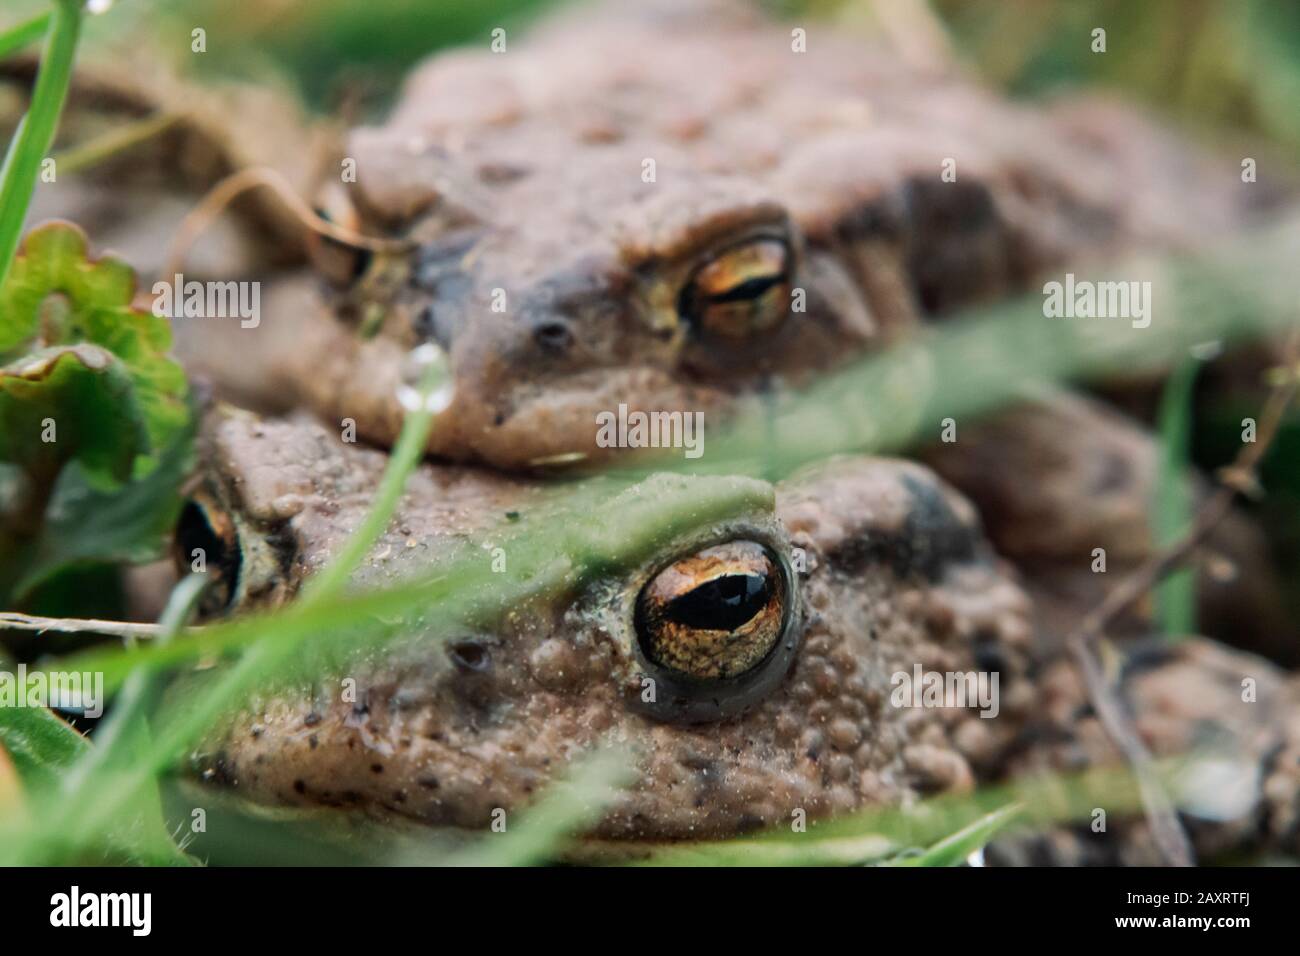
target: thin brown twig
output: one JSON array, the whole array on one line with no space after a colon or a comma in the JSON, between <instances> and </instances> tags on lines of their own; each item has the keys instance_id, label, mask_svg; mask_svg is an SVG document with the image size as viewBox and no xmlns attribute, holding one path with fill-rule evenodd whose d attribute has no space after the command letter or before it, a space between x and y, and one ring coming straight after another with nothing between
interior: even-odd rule
<instances>
[{"instance_id":1,"label":"thin brown twig","mask_svg":"<svg viewBox=\"0 0 1300 956\"><path fill-rule=\"evenodd\" d=\"M90 633L127 638L155 638L160 630L160 626L153 623L140 623L89 619L44 617L12 612L0 612L0 630L8 629L43 632L78 633Z\"/></svg>"},{"instance_id":2,"label":"thin brown twig","mask_svg":"<svg viewBox=\"0 0 1300 956\"><path fill-rule=\"evenodd\" d=\"M270 167L254 166L237 171L218 182L182 220L173 239L167 260L166 275L177 274L195 240L234 200L244 193L257 188L268 188L306 229L345 245L373 252L398 253L409 251L414 245L412 240L367 236L323 218L302 199L284 176Z\"/></svg>"},{"instance_id":3,"label":"thin brown twig","mask_svg":"<svg viewBox=\"0 0 1300 956\"><path fill-rule=\"evenodd\" d=\"M1287 410L1300 388L1300 329L1295 330L1285 350L1283 375L1272 387L1259 418L1255 442L1245 444L1232 464L1219 472L1220 487L1200 509L1188 533L1139 567L1107 595L1066 639L1066 645L1080 668L1089 696L1103 727L1135 772L1153 837L1166 860L1172 865L1192 865L1193 851L1167 793L1153 772L1151 755L1139 736L1119 696L1107 679L1095 646L1113 620L1159 583L1163 577L1186 561L1228 513L1237 495L1250 493L1258 487L1257 469L1275 438Z\"/></svg>"}]
</instances>

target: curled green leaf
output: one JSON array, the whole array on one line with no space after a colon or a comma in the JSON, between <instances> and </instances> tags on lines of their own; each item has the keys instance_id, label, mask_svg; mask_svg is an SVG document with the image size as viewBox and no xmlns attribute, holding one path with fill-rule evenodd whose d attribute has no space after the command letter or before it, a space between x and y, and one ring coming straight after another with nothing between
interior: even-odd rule
<instances>
[{"instance_id":1,"label":"curled green leaf","mask_svg":"<svg viewBox=\"0 0 1300 956\"><path fill-rule=\"evenodd\" d=\"M120 360L134 388L134 401L148 441L142 451L152 454L163 448L188 419L186 379L180 365L167 356L171 346L171 331L167 320L135 307L136 277L130 266L115 257L89 258L86 237L78 227L64 222L50 222L34 229L28 234L0 293L0 359L7 367L24 356L62 346L97 346ZM148 460L137 463L137 472L148 469Z\"/></svg>"},{"instance_id":2,"label":"curled green leaf","mask_svg":"<svg viewBox=\"0 0 1300 956\"><path fill-rule=\"evenodd\" d=\"M55 222L32 230L0 291L0 602L23 601L36 588L68 568L150 559L158 553L178 506L178 488L187 467L192 436L186 379L180 366L168 356L172 338L167 320L135 307L136 277L128 265L114 258L89 259L85 235L76 226Z\"/></svg>"},{"instance_id":3,"label":"curled green leaf","mask_svg":"<svg viewBox=\"0 0 1300 956\"><path fill-rule=\"evenodd\" d=\"M73 459L80 461L87 474L102 485L119 484L130 477L137 456L147 450L149 440L127 368L107 350L96 346L82 345L47 348L0 367L0 460L19 467L31 483L52 483L64 466Z\"/></svg>"}]
</instances>

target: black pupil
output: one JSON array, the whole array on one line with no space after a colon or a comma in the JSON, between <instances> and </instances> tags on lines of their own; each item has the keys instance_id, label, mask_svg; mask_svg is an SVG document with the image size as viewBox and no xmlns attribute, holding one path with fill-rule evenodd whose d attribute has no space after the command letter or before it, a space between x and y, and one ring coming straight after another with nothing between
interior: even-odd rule
<instances>
[{"instance_id":1,"label":"black pupil","mask_svg":"<svg viewBox=\"0 0 1300 956\"><path fill-rule=\"evenodd\" d=\"M730 574L716 578L669 602L664 614L668 619L685 626L702 629L731 631L748 622L768 603L770 592L769 582L764 576L756 574Z\"/></svg>"},{"instance_id":2,"label":"black pupil","mask_svg":"<svg viewBox=\"0 0 1300 956\"><path fill-rule=\"evenodd\" d=\"M761 296L784 279L783 273L773 275L753 277L725 291L708 297L709 302L718 304L755 299Z\"/></svg>"}]
</instances>

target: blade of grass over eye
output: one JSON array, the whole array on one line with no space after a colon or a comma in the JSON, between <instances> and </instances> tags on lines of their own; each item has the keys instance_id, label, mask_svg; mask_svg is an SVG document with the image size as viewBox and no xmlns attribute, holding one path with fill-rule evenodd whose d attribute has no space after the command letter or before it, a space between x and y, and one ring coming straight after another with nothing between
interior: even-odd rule
<instances>
[{"instance_id":1,"label":"blade of grass over eye","mask_svg":"<svg viewBox=\"0 0 1300 956\"><path fill-rule=\"evenodd\" d=\"M299 663L304 641L338 634L359 643L359 622L370 623L419 604L435 606L454 621L490 602L506 609L536 591L549 592L574 576L575 564L555 551L582 554L590 568L605 568L647 558L662 534L672 537L704 523L719 521L773 507L771 487L744 479L711 478L692 481L668 477L629 489L613 485L599 501L601 507L585 509L583 523L553 521L552 535L531 534L510 548L512 573L506 583L482 555L471 565L463 563L434 583L421 579L395 596L392 591L336 595L294 605L272 615L244 618L211 630L239 636L235 646L248 646L240 658L159 722L149 749L135 755L129 771L121 771L96 786L96 802L108 815L132 799L144 783L172 767L190 745L206 733L251 690ZM133 650L81 658L90 670L102 670L107 688L157 668L166 653L193 638L181 638ZM11 851L18 859L29 859L44 846L36 836L56 830L34 830ZM0 846L0 861L12 859L7 847ZM201 646L210 654L213 642L206 639Z\"/></svg>"},{"instance_id":2,"label":"blade of grass over eye","mask_svg":"<svg viewBox=\"0 0 1300 956\"><path fill-rule=\"evenodd\" d=\"M745 478L713 477L694 479L663 476L630 486L601 480L578 486L554 500L551 512L511 527L510 535L494 539L510 556L508 572L495 572L483 549L470 542L443 561L433 560L425 573L390 587L328 595L313 602L295 602L273 613L251 614L213 625L163 646L150 643L128 650L99 650L72 656L65 665L103 672L106 686L115 689L133 669L169 667L245 647L274 630L277 643L294 643L313 636L321 640L378 620L391 620L418 609L427 628L458 623L473 613L487 620L493 611L504 611L533 595L543 594L592 574L628 566L649 557L661 543L698 527L772 509L772 487Z\"/></svg>"},{"instance_id":3,"label":"blade of grass over eye","mask_svg":"<svg viewBox=\"0 0 1300 956\"><path fill-rule=\"evenodd\" d=\"M1163 549L1184 536L1192 525L1194 508L1193 491L1190 479L1190 450L1193 389L1200 363L1194 358L1189 357L1176 364L1163 390L1158 415L1159 453L1158 478L1151 507L1152 533L1157 549ZM1177 640L1196 632L1196 585L1194 568L1183 568L1172 572L1158 585L1155 592L1158 624L1168 639Z\"/></svg>"},{"instance_id":4,"label":"blade of grass over eye","mask_svg":"<svg viewBox=\"0 0 1300 956\"><path fill-rule=\"evenodd\" d=\"M4 284L21 236L22 228L41 164L51 148L71 78L73 63L81 25L81 6L78 0L53 0L54 4L29 109L17 128L0 169L0 285Z\"/></svg>"},{"instance_id":5,"label":"blade of grass over eye","mask_svg":"<svg viewBox=\"0 0 1300 956\"><path fill-rule=\"evenodd\" d=\"M680 450L634 457L616 465L617 472L634 475L669 469L702 474L749 474L781 479L807 464L843 453L890 453L938 439L944 417L967 422L1013 402L1032 400L1052 384L1099 381L1118 374L1166 371L1198 343L1213 340L1229 345L1283 331L1297 321L1300 275L1290 264L1300 240L1300 215L1278 226L1248 235L1201 256L1118 262L1090 280L1151 280L1154 313L1145 327L1118 318L1062 318L1044 316L1044 295L1033 294L952 317L918 336L861 360L835 374L822 376L804 392L782 394L709 433L702 458L683 462Z\"/></svg>"},{"instance_id":6,"label":"blade of grass over eye","mask_svg":"<svg viewBox=\"0 0 1300 956\"><path fill-rule=\"evenodd\" d=\"M35 16L0 33L0 61L34 43L46 34L51 18L51 13L43 13Z\"/></svg>"}]
</instances>

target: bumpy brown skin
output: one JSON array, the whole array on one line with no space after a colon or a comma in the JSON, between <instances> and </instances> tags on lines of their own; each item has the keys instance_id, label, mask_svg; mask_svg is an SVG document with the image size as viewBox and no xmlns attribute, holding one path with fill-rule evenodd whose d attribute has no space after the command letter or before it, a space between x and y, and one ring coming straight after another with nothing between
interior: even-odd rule
<instances>
[{"instance_id":1,"label":"bumpy brown skin","mask_svg":"<svg viewBox=\"0 0 1300 956\"><path fill-rule=\"evenodd\" d=\"M418 633L402 649L306 688L259 701L215 736L196 758L205 778L267 803L334 807L437 825L486 827L495 808L519 809L584 750L606 739L628 743L640 753L638 781L595 830L601 837L638 839L715 837L788 821L799 807L815 818L867 805L896 804L1040 766L1072 768L1115 760L1069 668L1038 660L1025 596L984 542L971 507L919 465L852 457L823 464L778 487L775 509L674 541L654 560L512 610L499 624L444 645L421 644ZM803 548L807 571L797 576L794 662L775 689L738 716L697 725L662 721L637 705L642 668L634 656L631 608L638 589L664 564L718 541L720 536L759 539L783 555ZM239 528L245 563L236 593L245 605L285 599L357 522L382 461L376 453L341 444L319 428L222 414L209 429L209 510L226 509ZM1139 700L1139 725L1160 753L1182 752L1207 728L1216 728L1266 772L1254 802L1231 827L1213 826L1203 838L1210 847L1249 845L1261 832L1284 843L1295 835L1295 778L1292 754L1300 744L1295 693L1262 661L1192 644L1127 683ZM471 531L489 528L508 510L528 512L536 492L502 478L454 468L427 466L416 476L401 512L360 575L373 581L404 573ZM1001 708L993 720L971 708L899 708L890 703L891 675L917 665L936 671L998 670ZM1230 699L1242 675L1258 677L1261 703L1255 711ZM357 701L342 701L341 678L357 679ZM258 539L274 541L275 562L258 559Z\"/></svg>"},{"instance_id":2,"label":"bumpy brown skin","mask_svg":"<svg viewBox=\"0 0 1300 956\"><path fill-rule=\"evenodd\" d=\"M1150 435L1135 423L1094 398L1047 390L1039 401L1016 406L984 420L962 424L955 444L935 443L919 451L919 457L973 501L996 551L1020 568L1034 597L1037 631L1064 636L1084 609L1096 606L1115 583L1157 552L1150 515L1159 473L1158 448ZM1203 631L1288 665L1298 663L1294 628L1281 601L1283 590L1270 558L1268 543L1258 526L1234 511L1211 534L1200 554L1197 594ZM1137 636L1150 631L1150 607L1134 609L1117 630ZM1199 501L1210 493L1206 481L1190 477L1192 495ZM1096 573L1097 549L1104 550L1104 573Z\"/></svg>"},{"instance_id":3,"label":"bumpy brown skin","mask_svg":"<svg viewBox=\"0 0 1300 956\"><path fill-rule=\"evenodd\" d=\"M788 819L795 807L815 816L974 784L977 764L999 751L1028 698L1023 675L1030 650L1025 600L982 542L971 509L916 464L876 459L849 459L828 464L779 489L776 514L754 514L736 534L762 538L781 553L805 548L808 571L798 583L800 649L795 664L779 688L738 718L700 725L660 722L636 707L640 670L632 656L631 598L661 562L692 554L700 544L681 540L653 563L509 614L493 633L470 634L448 645L390 655L378 666L357 665L358 701L344 703L334 678L297 697L266 700L240 718L201 760L210 777L264 801L342 806L467 827L486 826L493 808L518 809L583 750L608 738L641 748L640 781L599 828L604 837L653 838L719 835ZM254 553L256 535L275 539L287 576L279 593L261 589L261 600L279 600L344 537L365 508L352 491L374 482L377 454L335 443L324 431L232 415L214 428L208 458L215 467L209 508L236 508L244 554ZM446 535L488 526L507 510L528 510L528 490L495 478L431 466L424 468L363 577L391 576L445 546ZM920 661L927 669L972 669L976 647L995 647L1005 670L1002 722L981 720L973 710L897 710L889 705L889 675ZM260 600L241 584L243 601Z\"/></svg>"},{"instance_id":4,"label":"bumpy brown skin","mask_svg":"<svg viewBox=\"0 0 1300 956\"><path fill-rule=\"evenodd\" d=\"M1266 660L1196 639L1173 646L1159 639L1129 653L1119 680L1137 732L1157 758L1197 753L1213 755L1213 763L1186 778L1195 797L1182 817L1201 861L1238 858L1261 848L1293 854L1300 849L1300 685ZM1037 679L1040 698L1034 745L1010 757L1005 771L1013 775L1042 767L1075 767L1114 764L1119 756L1086 697L1070 662L1056 661L1043 668ZM1162 860L1144 820L1109 820L1106 836L1087 828L1001 842L990 858L991 863L1051 865L1158 865Z\"/></svg>"},{"instance_id":5,"label":"bumpy brown skin","mask_svg":"<svg viewBox=\"0 0 1300 956\"><path fill-rule=\"evenodd\" d=\"M739 4L661 2L585 9L495 53L482 51L442 54L412 75L398 108L383 126L354 131L345 152L356 164L356 183L334 184L341 217L366 230L410 237L419 246L410 256L376 259L347 291L268 313L245 352L280 369L264 379L293 384L326 418L354 417L365 438L387 445L402 417L392 393L402 357L415 344L433 340L450 352L456 396L432 435L434 453L514 469L561 455L600 457L594 415L626 401L633 409L724 411L755 390L792 385L880 344L925 316L1020 290L1043 270L1136 246L1171 248L1225 233L1241 219L1233 176L1208 168L1150 129L1134 140L1106 135L1121 120L1079 120L1011 105L950 70L925 72L861 38L811 24L807 53L792 53L789 28L759 18ZM710 339L678 306L688 276L714 253L756 233L785 238L795 254L793 284L807 292L806 309L747 341ZM948 157L958 161L956 182L939 178ZM642 179L646 159L655 161L654 182Z\"/></svg>"}]
</instances>

